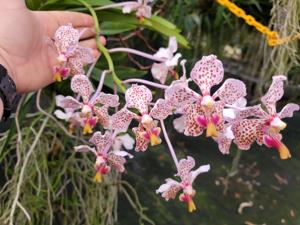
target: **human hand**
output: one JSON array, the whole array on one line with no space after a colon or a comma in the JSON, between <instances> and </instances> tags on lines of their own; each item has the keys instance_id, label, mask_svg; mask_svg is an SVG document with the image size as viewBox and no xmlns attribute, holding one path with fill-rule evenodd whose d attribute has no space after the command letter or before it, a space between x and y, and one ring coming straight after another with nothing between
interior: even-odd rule
<instances>
[{"instance_id":1,"label":"human hand","mask_svg":"<svg viewBox=\"0 0 300 225\"><path fill-rule=\"evenodd\" d=\"M94 22L91 16L85 14L74 12L34 12L27 9L23 0L0 0L0 52L0 63L7 68L9 74L15 82L18 92L27 92L39 89L49 84L53 81L53 66L57 64L57 50L49 43L58 27L70 23L77 29L88 29L81 38L80 45L94 49L92 50L95 57L99 55L94 37L95 33L93 29Z\"/></svg>"}]
</instances>

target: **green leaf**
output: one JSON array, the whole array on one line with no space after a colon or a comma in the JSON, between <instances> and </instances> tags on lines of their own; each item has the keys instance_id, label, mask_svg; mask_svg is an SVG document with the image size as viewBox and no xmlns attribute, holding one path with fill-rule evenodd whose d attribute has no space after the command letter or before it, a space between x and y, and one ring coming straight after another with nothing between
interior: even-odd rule
<instances>
[{"instance_id":1,"label":"green leaf","mask_svg":"<svg viewBox=\"0 0 300 225\"><path fill-rule=\"evenodd\" d=\"M108 21L101 23L100 28L101 26L101 34L106 35L111 35L118 34L132 30L136 28L138 26L134 25L120 22L113 22Z\"/></svg>"},{"instance_id":2,"label":"green leaf","mask_svg":"<svg viewBox=\"0 0 300 225\"><path fill-rule=\"evenodd\" d=\"M173 29L177 31L178 32L180 32L180 29L177 28L176 25L175 25L169 21L159 16L153 15L150 20L155 22L158 23L159 23L170 29Z\"/></svg>"},{"instance_id":3,"label":"green leaf","mask_svg":"<svg viewBox=\"0 0 300 225\"><path fill-rule=\"evenodd\" d=\"M40 5L44 4L45 0L26 0L25 2L27 7L31 10L37 10L42 6Z\"/></svg>"},{"instance_id":4,"label":"green leaf","mask_svg":"<svg viewBox=\"0 0 300 225\"><path fill-rule=\"evenodd\" d=\"M49 0L40 8L44 10L47 9L47 10L54 9L63 9L71 7L75 7L82 6L82 4L76 0ZM86 2L92 6L102 6L110 4L111 4L115 3L109 0L86 0Z\"/></svg>"}]
</instances>

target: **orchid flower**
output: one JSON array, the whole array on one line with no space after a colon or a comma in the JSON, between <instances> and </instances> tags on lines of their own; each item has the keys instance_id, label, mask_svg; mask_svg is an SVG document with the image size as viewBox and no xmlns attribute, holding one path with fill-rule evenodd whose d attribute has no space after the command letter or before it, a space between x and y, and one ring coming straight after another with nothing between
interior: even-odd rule
<instances>
[{"instance_id":1,"label":"orchid flower","mask_svg":"<svg viewBox=\"0 0 300 225\"><path fill-rule=\"evenodd\" d=\"M179 191L183 191L182 192L179 197L179 200L188 203L188 212L192 212L197 209L193 201L193 197L195 196L196 192L193 188L193 183L197 176L202 173L210 171L210 165L204 165L195 170L191 170L195 167L195 161L192 157L188 156L187 159L180 159L178 166L178 173L174 176L179 176L181 180L180 182L170 178L165 179L166 183L162 184L156 191L156 193L161 193L162 197L167 201L170 199L174 199Z\"/></svg>"},{"instance_id":2,"label":"orchid flower","mask_svg":"<svg viewBox=\"0 0 300 225\"><path fill-rule=\"evenodd\" d=\"M101 132L97 131L93 135L89 141L90 142L95 145L95 147L91 147L87 145L76 146L75 149L76 152L92 152L96 156L96 160L95 165L96 174L93 180L98 183L102 182L102 175L106 174L111 171L111 167L115 168L119 172L124 172L124 165L126 161L125 157L127 156L131 159L133 156L125 151L119 151L121 150L113 151L109 151L112 145L115 138L113 134L108 131L106 131L102 136Z\"/></svg>"},{"instance_id":3,"label":"orchid flower","mask_svg":"<svg viewBox=\"0 0 300 225\"><path fill-rule=\"evenodd\" d=\"M160 81L160 83L165 84L167 77L168 73L171 72L175 73L174 72L173 70L175 66L177 66L179 58L181 57L181 54L176 52L178 48L176 37L170 37L169 39L169 43L167 48L160 48L157 53L154 54L155 57L158 57L164 59L164 62L160 63L154 63L151 69L152 74L154 78Z\"/></svg>"},{"instance_id":4,"label":"orchid flower","mask_svg":"<svg viewBox=\"0 0 300 225\"><path fill-rule=\"evenodd\" d=\"M200 136L206 128L206 137L212 137L215 141L222 140L217 137L226 131L225 122L223 115L225 104L233 104L246 94L246 88L243 82L235 79L227 79L219 89L213 94L211 92L211 88L216 85L217 85L223 80L224 72L222 64L214 55L205 56L199 61L195 65L191 72L191 79L183 79L172 82L172 83L165 93L165 99L170 102L171 102L174 107L182 111L183 117L180 121L184 120L184 134L188 136ZM194 81L201 91L201 94L199 94L189 88L188 84L190 80ZM228 150L220 149L222 153Z\"/></svg>"},{"instance_id":5,"label":"orchid flower","mask_svg":"<svg viewBox=\"0 0 300 225\"><path fill-rule=\"evenodd\" d=\"M136 137L136 151L146 151L150 142L152 147L161 143L160 134L161 130L158 126L158 121L156 120L165 119L169 114L172 109L163 99L159 99L155 104L153 108L149 111L149 107L152 100L152 93L146 86L142 85L133 85L126 91L125 96L126 104L124 108L119 111L111 117L111 128L113 129L125 131L127 130L129 125L134 118L139 122L138 127L135 127L132 129ZM139 113L133 113L126 108L132 108L136 109Z\"/></svg>"},{"instance_id":6,"label":"orchid flower","mask_svg":"<svg viewBox=\"0 0 300 225\"><path fill-rule=\"evenodd\" d=\"M90 48L86 48L79 45L79 40L82 33L77 30L73 28L71 24L63 26L61 26L56 32L54 36L54 43L56 47L58 54L57 60L59 64L53 68L54 77L52 78L56 81L60 81L67 78L71 73L72 75L79 74L84 74L83 67L88 64L94 62L94 58L92 54L92 50Z\"/></svg>"},{"instance_id":7,"label":"orchid flower","mask_svg":"<svg viewBox=\"0 0 300 225\"><path fill-rule=\"evenodd\" d=\"M252 143L256 141L260 145L264 144L269 148L275 148L279 151L280 159L286 159L292 157L288 149L281 141L282 137L280 131L284 129L287 125L281 120L284 118L293 116L293 112L299 110L299 105L292 103L287 104L278 114L276 108L276 104L282 97L284 93L283 85L283 81L287 79L284 75L273 76L272 83L268 91L261 99L262 104L266 107L266 111L263 110L260 105L248 107L238 113L238 117L232 126L232 130L235 137L234 141L237 145L239 149L244 150L250 149ZM257 117L252 119L244 119L248 117Z\"/></svg>"},{"instance_id":8,"label":"orchid flower","mask_svg":"<svg viewBox=\"0 0 300 225\"><path fill-rule=\"evenodd\" d=\"M136 16L141 19L146 18L151 18L152 14L152 7L148 5L148 4L152 2L154 0L139 0L136 2L128 2L122 9L123 13L131 13L132 11L136 11Z\"/></svg>"},{"instance_id":9,"label":"orchid flower","mask_svg":"<svg viewBox=\"0 0 300 225\"><path fill-rule=\"evenodd\" d=\"M107 94L102 92L99 88L94 94L94 90L93 86L89 80L85 75L75 75L71 81L71 87L72 91L78 94L82 98L82 102L70 96L65 97L61 96L57 97L57 105L65 109L73 110L73 112L80 110L83 123L83 134L92 133L92 129L98 121L102 127L106 129L109 128L109 120L108 107L115 107L119 105L119 99L118 95Z\"/></svg>"}]
</instances>

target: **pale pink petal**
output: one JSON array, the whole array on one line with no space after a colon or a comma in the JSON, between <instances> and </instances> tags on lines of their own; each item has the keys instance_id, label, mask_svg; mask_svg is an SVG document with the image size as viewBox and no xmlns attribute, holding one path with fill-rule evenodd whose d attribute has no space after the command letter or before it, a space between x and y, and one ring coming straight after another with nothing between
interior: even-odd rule
<instances>
[{"instance_id":1,"label":"pale pink petal","mask_svg":"<svg viewBox=\"0 0 300 225\"><path fill-rule=\"evenodd\" d=\"M267 92L261 99L262 103L265 105L268 110L270 114L272 114L276 113L276 102L281 99L284 93L283 84L284 86L283 82L287 79L285 76L282 75L272 76L272 83Z\"/></svg>"},{"instance_id":2,"label":"pale pink petal","mask_svg":"<svg viewBox=\"0 0 300 225\"><path fill-rule=\"evenodd\" d=\"M171 102L174 107L178 108L182 108L186 105L195 102L196 100L201 98L202 97L188 87L188 82L184 80L176 80L178 81L173 81L169 88L166 89L165 94L165 99L170 102Z\"/></svg>"},{"instance_id":3,"label":"pale pink petal","mask_svg":"<svg viewBox=\"0 0 300 225\"><path fill-rule=\"evenodd\" d=\"M184 108L185 122L185 129L184 134L188 136L197 136L201 135L204 129L203 127L198 124L196 120L197 116L201 115L205 115L205 113L201 106L197 104L189 104Z\"/></svg>"},{"instance_id":4,"label":"pale pink petal","mask_svg":"<svg viewBox=\"0 0 300 225\"><path fill-rule=\"evenodd\" d=\"M167 201L170 199L175 199L176 196L179 191L182 190L181 184L176 181L172 179L169 178L165 180L166 182L166 183L161 185L156 191L157 194L161 193L163 198Z\"/></svg>"},{"instance_id":5,"label":"pale pink petal","mask_svg":"<svg viewBox=\"0 0 300 225\"><path fill-rule=\"evenodd\" d=\"M253 142L258 141L260 144L262 139L263 133L263 127L265 123L265 121L261 119L244 119L233 123L232 128L233 133L235 137L234 142L238 147L241 150L249 150Z\"/></svg>"},{"instance_id":6,"label":"pale pink petal","mask_svg":"<svg viewBox=\"0 0 300 225\"><path fill-rule=\"evenodd\" d=\"M183 116L185 115L181 116L173 120L173 125L175 130L180 133L183 133L185 129L185 116Z\"/></svg>"},{"instance_id":7,"label":"pale pink petal","mask_svg":"<svg viewBox=\"0 0 300 225\"><path fill-rule=\"evenodd\" d=\"M191 183L193 183L193 182L199 174L208 172L210 170L210 166L208 163L207 165L203 165L201 166L197 169L193 171L191 171Z\"/></svg>"},{"instance_id":8,"label":"pale pink petal","mask_svg":"<svg viewBox=\"0 0 300 225\"><path fill-rule=\"evenodd\" d=\"M71 109L75 110L80 108L82 107L82 103L79 102L79 101L74 98L70 96L65 97L57 96L56 101L57 106L61 107L65 109Z\"/></svg>"},{"instance_id":9,"label":"pale pink petal","mask_svg":"<svg viewBox=\"0 0 300 225\"><path fill-rule=\"evenodd\" d=\"M246 88L245 84L241 81L236 79L227 79L219 89L217 90L213 96L214 99L218 97L227 104L233 104L239 99L242 97L246 96L247 92L246 93Z\"/></svg>"},{"instance_id":10,"label":"pale pink petal","mask_svg":"<svg viewBox=\"0 0 300 225\"><path fill-rule=\"evenodd\" d=\"M97 131L97 133L96 131L90 139L89 142L93 143L97 148L98 151L102 151L111 141L110 139L111 137L111 133L108 131L107 131L102 135L103 134L99 131Z\"/></svg>"},{"instance_id":11,"label":"pale pink petal","mask_svg":"<svg viewBox=\"0 0 300 225\"><path fill-rule=\"evenodd\" d=\"M195 166L195 161L193 157L189 156L187 156L187 159L181 159L178 164L178 174L177 172L176 176L180 176L181 179L184 180L187 178L190 173L190 172Z\"/></svg>"},{"instance_id":12,"label":"pale pink petal","mask_svg":"<svg viewBox=\"0 0 300 225\"><path fill-rule=\"evenodd\" d=\"M128 110L128 109L124 107L124 108L119 111L113 115L111 117L111 129L119 130L124 132L127 131L128 127L132 120L136 115Z\"/></svg>"},{"instance_id":13,"label":"pale pink petal","mask_svg":"<svg viewBox=\"0 0 300 225\"><path fill-rule=\"evenodd\" d=\"M124 172L125 168L124 167L125 162L126 164L126 159L124 157L120 156L117 155L112 152L112 153L109 154L107 159L110 165L115 168L118 172Z\"/></svg>"},{"instance_id":14,"label":"pale pink petal","mask_svg":"<svg viewBox=\"0 0 300 225\"><path fill-rule=\"evenodd\" d=\"M126 103L128 108L135 108L139 110L141 114L147 114L148 112L148 107L150 103L152 100L152 94L151 92L146 86L142 85L132 85L131 88L127 89L126 93L125 94Z\"/></svg>"},{"instance_id":15,"label":"pale pink petal","mask_svg":"<svg viewBox=\"0 0 300 225\"><path fill-rule=\"evenodd\" d=\"M172 114L173 107L171 106L170 102L167 101L163 99L158 99L154 106L151 110L149 114L152 117L159 120L163 120L167 118L168 116Z\"/></svg>"},{"instance_id":16,"label":"pale pink petal","mask_svg":"<svg viewBox=\"0 0 300 225\"><path fill-rule=\"evenodd\" d=\"M124 157L128 156L129 158L133 158L133 155L125 151L115 151L112 153L118 156Z\"/></svg>"},{"instance_id":17,"label":"pale pink petal","mask_svg":"<svg viewBox=\"0 0 300 225\"><path fill-rule=\"evenodd\" d=\"M218 137L214 138L214 140L218 143L218 147L221 153L224 154L229 154L230 152L230 148L232 140L232 138L227 138L226 135L222 134L219 134Z\"/></svg>"},{"instance_id":18,"label":"pale pink petal","mask_svg":"<svg viewBox=\"0 0 300 225\"><path fill-rule=\"evenodd\" d=\"M183 56L179 53L178 52L175 56L165 61L165 65L170 69L173 69L173 67L178 65L179 58L180 58Z\"/></svg>"},{"instance_id":19,"label":"pale pink petal","mask_svg":"<svg viewBox=\"0 0 300 225\"><path fill-rule=\"evenodd\" d=\"M173 36L169 38L168 49L174 53L177 51L178 47L177 41L175 36Z\"/></svg>"},{"instance_id":20,"label":"pale pink petal","mask_svg":"<svg viewBox=\"0 0 300 225\"><path fill-rule=\"evenodd\" d=\"M60 110L55 110L54 114L57 118L67 121L70 119L73 114L73 112L64 112Z\"/></svg>"},{"instance_id":21,"label":"pale pink petal","mask_svg":"<svg viewBox=\"0 0 300 225\"><path fill-rule=\"evenodd\" d=\"M71 88L73 92L77 93L84 98L84 101L88 100L90 96L94 91L93 85L92 85L87 76L83 75L76 75L72 78L71 83Z\"/></svg>"},{"instance_id":22,"label":"pale pink petal","mask_svg":"<svg viewBox=\"0 0 300 225\"><path fill-rule=\"evenodd\" d=\"M144 5L146 6L142 6L137 9L136 16L139 17L151 18L152 14L152 8L149 6L148 6Z\"/></svg>"},{"instance_id":23,"label":"pale pink petal","mask_svg":"<svg viewBox=\"0 0 300 225\"><path fill-rule=\"evenodd\" d=\"M97 118L97 120L101 126L105 129L108 129L110 125L109 123L110 121L110 117L108 113L108 108L106 107L100 107L94 106L94 112Z\"/></svg>"},{"instance_id":24,"label":"pale pink petal","mask_svg":"<svg viewBox=\"0 0 300 225\"><path fill-rule=\"evenodd\" d=\"M160 81L160 83L165 84L167 78L168 72L168 67L163 63L154 63L152 66L151 71L153 78L154 78Z\"/></svg>"},{"instance_id":25,"label":"pale pink petal","mask_svg":"<svg viewBox=\"0 0 300 225\"><path fill-rule=\"evenodd\" d=\"M221 61L217 59L218 58L214 55L211 55L207 56L203 56L201 60L196 63L191 72L190 76L195 83L199 86L203 95L208 94L210 94L210 91L211 87L218 84L223 80L224 72L223 66Z\"/></svg>"},{"instance_id":26,"label":"pale pink petal","mask_svg":"<svg viewBox=\"0 0 300 225\"><path fill-rule=\"evenodd\" d=\"M84 74L85 72L83 68L84 64L83 63L79 58L75 57L72 57L68 59L67 66L70 70L70 73L71 75Z\"/></svg>"},{"instance_id":27,"label":"pale pink petal","mask_svg":"<svg viewBox=\"0 0 300 225\"><path fill-rule=\"evenodd\" d=\"M136 145L135 149L137 152L142 151L142 152L146 151L150 142L150 140L145 138L144 136L145 130L140 126L138 127L134 127L132 130L135 135L136 139Z\"/></svg>"},{"instance_id":28,"label":"pale pink petal","mask_svg":"<svg viewBox=\"0 0 300 225\"><path fill-rule=\"evenodd\" d=\"M133 138L128 134L123 135L117 137L120 138L121 141L123 146L128 150L133 149L134 144L135 142Z\"/></svg>"},{"instance_id":29,"label":"pale pink petal","mask_svg":"<svg viewBox=\"0 0 300 225\"><path fill-rule=\"evenodd\" d=\"M96 148L91 148L90 146L86 145L78 145L80 146L75 146L74 149L76 152L93 152L96 156L97 154L97 153L95 149Z\"/></svg>"},{"instance_id":30,"label":"pale pink petal","mask_svg":"<svg viewBox=\"0 0 300 225\"><path fill-rule=\"evenodd\" d=\"M83 46L78 46L75 51L75 56L73 56L77 58L83 63L84 67L85 65L93 63L95 60L94 55L93 57L93 52L91 48L81 47Z\"/></svg>"},{"instance_id":31,"label":"pale pink petal","mask_svg":"<svg viewBox=\"0 0 300 225\"><path fill-rule=\"evenodd\" d=\"M248 107L247 107L242 110L236 112L236 119L244 119L250 117L267 118L268 116L268 114L262 109L260 104L257 105Z\"/></svg>"},{"instance_id":32,"label":"pale pink petal","mask_svg":"<svg viewBox=\"0 0 300 225\"><path fill-rule=\"evenodd\" d=\"M284 107L278 115L279 117L280 118L293 117L294 110L295 111L299 111L299 109L300 109L298 104L290 103L289 103L285 106Z\"/></svg>"},{"instance_id":33,"label":"pale pink petal","mask_svg":"<svg viewBox=\"0 0 300 225\"><path fill-rule=\"evenodd\" d=\"M117 95L107 94L102 92L95 98L94 102L95 104L99 103L103 105L111 107L115 107L119 105L119 96Z\"/></svg>"},{"instance_id":34,"label":"pale pink petal","mask_svg":"<svg viewBox=\"0 0 300 225\"><path fill-rule=\"evenodd\" d=\"M68 56L71 55L78 45L79 39L80 38L79 35L80 35L79 31L73 28L72 25L66 25L58 28L54 35L55 44L59 52L60 53L68 55Z\"/></svg>"}]
</instances>

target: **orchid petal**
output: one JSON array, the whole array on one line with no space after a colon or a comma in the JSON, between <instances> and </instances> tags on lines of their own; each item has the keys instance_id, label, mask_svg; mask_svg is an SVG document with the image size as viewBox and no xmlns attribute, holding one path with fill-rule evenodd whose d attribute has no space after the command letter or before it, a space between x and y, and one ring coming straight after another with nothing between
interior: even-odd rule
<instances>
[{"instance_id":1,"label":"orchid petal","mask_svg":"<svg viewBox=\"0 0 300 225\"><path fill-rule=\"evenodd\" d=\"M187 156L187 159L181 159L178 164L178 174L177 172L176 176L181 176L179 177L183 180L186 179L189 174L192 168L193 169L195 166L195 161L193 157L189 156Z\"/></svg>"},{"instance_id":2,"label":"orchid petal","mask_svg":"<svg viewBox=\"0 0 300 225\"><path fill-rule=\"evenodd\" d=\"M120 138L121 141L123 146L128 150L133 149L134 144L135 142L133 138L128 134L123 135L117 137Z\"/></svg>"},{"instance_id":3,"label":"orchid petal","mask_svg":"<svg viewBox=\"0 0 300 225\"><path fill-rule=\"evenodd\" d=\"M89 96L94 92L94 89L92 85L87 76L83 75L76 75L72 78L71 83L71 88L73 92L77 93L85 99L83 100L88 100Z\"/></svg>"},{"instance_id":4,"label":"orchid petal","mask_svg":"<svg viewBox=\"0 0 300 225\"><path fill-rule=\"evenodd\" d=\"M269 113L272 114L276 113L276 102L281 99L284 93L283 84L284 86L283 81L284 81L288 78L282 75L272 76L272 83L267 92L261 99L262 103L265 105L268 110Z\"/></svg>"},{"instance_id":5,"label":"orchid petal","mask_svg":"<svg viewBox=\"0 0 300 225\"><path fill-rule=\"evenodd\" d=\"M124 165L126 161L124 157L116 155L117 154L112 153L108 155L107 159L110 165L115 168L118 172L124 172L125 168L124 169Z\"/></svg>"},{"instance_id":6,"label":"orchid petal","mask_svg":"<svg viewBox=\"0 0 300 225\"><path fill-rule=\"evenodd\" d=\"M245 84L241 81L236 79L227 79L223 84L215 93L213 96L213 98L219 97L219 98L227 104L232 104L242 97L246 96L247 92L246 93L246 88Z\"/></svg>"},{"instance_id":7,"label":"orchid petal","mask_svg":"<svg viewBox=\"0 0 300 225\"><path fill-rule=\"evenodd\" d=\"M86 145L78 145L80 146L75 146L74 149L76 152L93 152L96 156L97 154L97 153L95 149L96 148L91 148L90 146Z\"/></svg>"},{"instance_id":8,"label":"orchid petal","mask_svg":"<svg viewBox=\"0 0 300 225\"><path fill-rule=\"evenodd\" d=\"M94 113L96 114L97 118L97 120L99 123L104 129L108 129L110 125L109 122L110 124L110 117L108 113L108 108L106 107L100 107L94 106Z\"/></svg>"},{"instance_id":9,"label":"orchid petal","mask_svg":"<svg viewBox=\"0 0 300 225\"><path fill-rule=\"evenodd\" d=\"M71 109L74 110L78 109L82 107L82 103L81 103L77 100L74 98L70 96L65 97L60 95L61 96L56 96L56 102L57 106L67 109Z\"/></svg>"},{"instance_id":10,"label":"orchid petal","mask_svg":"<svg viewBox=\"0 0 300 225\"><path fill-rule=\"evenodd\" d=\"M141 114L147 114L149 105L152 100L152 94L151 92L146 86L142 85L132 85L132 87L128 89L127 90L125 94L126 103L128 108L135 108L139 110Z\"/></svg>"},{"instance_id":11,"label":"orchid petal","mask_svg":"<svg viewBox=\"0 0 300 225\"><path fill-rule=\"evenodd\" d=\"M125 151L115 151L112 153L118 156L124 157L128 156L129 158L133 158L133 155Z\"/></svg>"},{"instance_id":12,"label":"orchid petal","mask_svg":"<svg viewBox=\"0 0 300 225\"><path fill-rule=\"evenodd\" d=\"M178 47L177 41L175 36L173 36L169 38L168 49L174 53L177 51Z\"/></svg>"},{"instance_id":13,"label":"orchid petal","mask_svg":"<svg viewBox=\"0 0 300 225\"><path fill-rule=\"evenodd\" d=\"M136 115L128 110L128 109L124 107L124 108L119 111L113 115L112 114L110 121L111 119L111 129L122 131L127 131L128 127L132 120Z\"/></svg>"},{"instance_id":14,"label":"orchid petal","mask_svg":"<svg viewBox=\"0 0 300 225\"><path fill-rule=\"evenodd\" d=\"M237 145L239 149L244 150L249 150L253 142L256 141L260 144L262 143L263 133L264 120L260 119L243 119L245 120L240 120L232 124L232 130L235 137L234 141Z\"/></svg>"},{"instance_id":15,"label":"orchid petal","mask_svg":"<svg viewBox=\"0 0 300 225\"><path fill-rule=\"evenodd\" d=\"M178 81L173 81L171 85L166 89L165 94L165 99L172 103L172 105L176 107L177 108L182 108L186 105L194 102L198 99L202 97L188 87L188 81L184 80L176 80Z\"/></svg>"},{"instance_id":16,"label":"orchid petal","mask_svg":"<svg viewBox=\"0 0 300 225\"><path fill-rule=\"evenodd\" d=\"M119 104L119 96L117 95L108 94L101 92L95 99L94 103L96 104L99 103L106 106L113 107L117 107Z\"/></svg>"},{"instance_id":17,"label":"orchid petal","mask_svg":"<svg viewBox=\"0 0 300 225\"><path fill-rule=\"evenodd\" d=\"M90 139L89 142L93 143L97 148L98 151L102 151L110 142L111 134L109 131L107 131L102 135L103 134L99 131L97 131L97 133L96 131Z\"/></svg>"},{"instance_id":18,"label":"orchid petal","mask_svg":"<svg viewBox=\"0 0 300 225\"><path fill-rule=\"evenodd\" d=\"M68 112L66 113L60 110L55 110L54 113L55 116L60 119L67 121L70 119L73 114L73 112Z\"/></svg>"},{"instance_id":19,"label":"orchid petal","mask_svg":"<svg viewBox=\"0 0 300 225\"><path fill-rule=\"evenodd\" d=\"M208 163L207 165L203 165L201 166L197 169L193 171L191 171L191 183L193 183L193 182L199 174L207 172L210 170L210 166Z\"/></svg>"},{"instance_id":20,"label":"orchid petal","mask_svg":"<svg viewBox=\"0 0 300 225\"><path fill-rule=\"evenodd\" d=\"M190 76L193 81L199 86L203 95L208 94L210 94L210 91L211 87L218 84L223 80L224 72L223 66L221 61L217 59L218 58L214 55L211 55L207 56L203 56L201 60L196 63L191 72Z\"/></svg>"},{"instance_id":21,"label":"orchid petal","mask_svg":"<svg viewBox=\"0 0 300 225\"><path fill-rule=\"evenodd\" d=\"M80 35L79 31L73 28L71 24L63 26L62 26L58 28L54 35L55 44L59 52L63 54L71 55L76 48L78 44L80 36L79 38L79 34Z\"/></svg>"},{"instance_id":22,"label":"orchid petal","mask_svg":"<svg viewBox=\"0 0 300 225\"><path fill-rule=\"evenodd\" d=\"M278 115L279 117L280 118L293 117L294 110L295 111L299 111L300 108L298 104L290 103L289 103L285 106L284 107Z\"/></svg>"},{"instance_id":23,"label":"orchid petal","mask_svg":"<svg viewBox=\"0 0 300 225\"><path fill-rule=\"evenodd\" d=\"M185 116L181 116L173 120L173 125L176 131L180 133L183 133L185 129Z\"/></svg>"},{"instance_id":24,"label":"orchid petal","mask_svg":"<svg viewBox=\"0 0 300 225\"><path fill-rule=\"evenodd\" d=\"M145 138L144 134L145 132L145 130L140 126L138 127L136 127L132 128L133 133L135 134L136 140L136 145L135 149L137 152L142 151L142 152L146 151L150 142L150 140Z\"/></svg>"},{"instance_id":25,"label":"orchid petal","mask_svg":"<svg viewBox=\"0 0 300 225\"><path fill-rule=\"evenodd\" d=\"M151 71L153 78L154 78L160 81L160 83L165 84L167 78L168 72L168 67L164 64L166 63L154 63L152 66Z\"/></svg>"},{"instance_id":26,"label":"orchid petal","mask_svg":"<svg viewBox=\"0 0 300 225\"><path fill-rule=\"evenodd\" d=\"M170 199L175 199L176 196L179 191L182 190L181 184L176 181L172 179L168 178L167 180L166 178L166 183L161 185L156 191L157 194L161 192L163 199L164 197L167 202Z\"/></svg>"},{"instance_id":27,"label":"orchid petal","mask_svg":"<svg viewBox=\"0 0 300 225\"><path fill-rule=\"evenodd\" d=\"M200 105L196 104L189 104L184 108L185 116L185 129L184 134L187 136L197 136L201 135L204 129L205 128L201 126L197 123L196 118L197 116L201 115L205 115L205 113L203 109Z\"/></svg>"},{"instance_id":28,"label":"orchid petal","mask_svg":"<svg viewBox=\"0 0 300 225\"><path fill-rule=\"evenodd\" d=\"M167 118L168 116L172 114L172 110L173 108L169 102L163 99L158 99L154 106L150 112L149 115L154 118L159 120L163 120Z\"/></svg>"}]
</instances>

